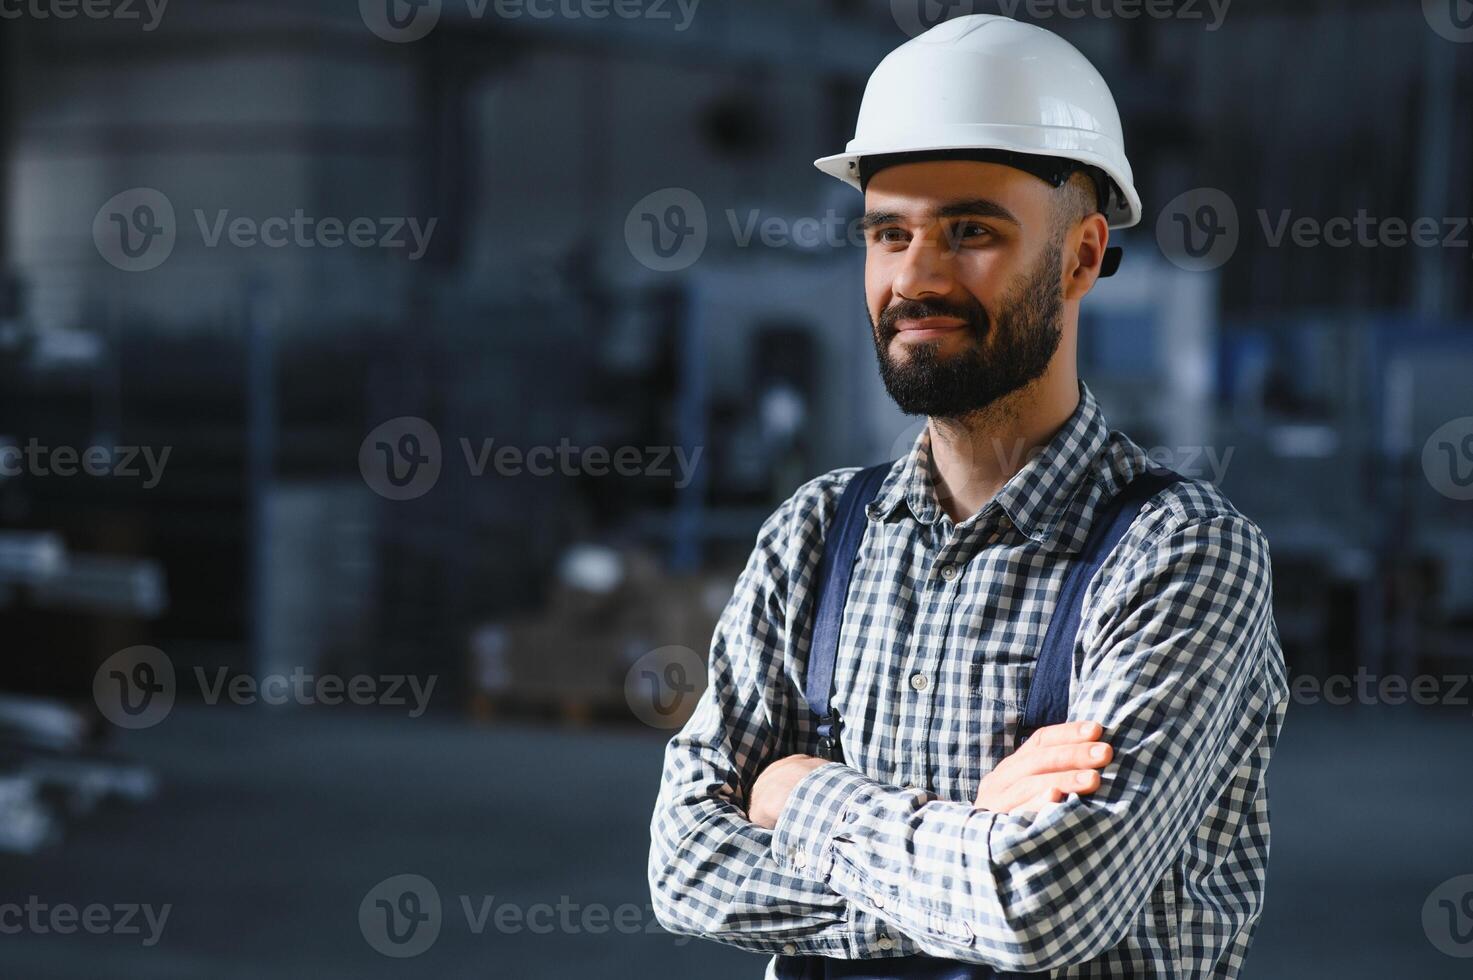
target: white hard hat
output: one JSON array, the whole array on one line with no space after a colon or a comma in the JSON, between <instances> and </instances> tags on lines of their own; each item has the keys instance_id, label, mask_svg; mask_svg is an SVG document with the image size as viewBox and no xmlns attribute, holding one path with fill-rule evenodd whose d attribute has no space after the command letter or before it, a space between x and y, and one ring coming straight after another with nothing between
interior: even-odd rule
<instances>
[{"instance_id":1,"label":"white hard hat","mask_svg":"<svg viewBox=\"0 0 1473 980\"><path fill-rule=\"evenodd\" d=\"M1121 122L1112 95L1100 74L1074 46L1048 30L997 15L973 14L944 21L891 51L872 72L864 94L854 137L845 152L817 159L815 166L861 190L861 158L885 154L974 149L1058 159L1098 168L1116 185L1101 205L1111 228L1131 227L1141 219L1141 205L1125 153Z\"/></svg>"}]
</instances>

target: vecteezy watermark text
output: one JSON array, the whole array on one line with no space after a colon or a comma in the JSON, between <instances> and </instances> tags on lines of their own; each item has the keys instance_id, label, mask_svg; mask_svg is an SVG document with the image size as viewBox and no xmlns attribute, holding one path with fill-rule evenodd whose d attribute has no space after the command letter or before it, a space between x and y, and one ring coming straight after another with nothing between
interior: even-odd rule
<instances>
[{"instance_id":1,"label":"vecteezy watermark text","mask_svg":"<svg viewBox=\"0 0 1473 980\"><path fill-rule=\"evenodd\" d=\"M498 443L494 437L481 438L478 444L463 436L457 441L468 472L472 477L481 478L489 473L504 477L566 476L672 478L675 489L685 488L694 477L701 455L701 447L665 446L577 446L565 437L555 445L525 447ZM437 482L443 465L441 441L437 430L427 420L414 416L401 416L377 425L360 444L359 467L366 484L377 494L391 500L409 500L425 495Z\"/></svg>"},{"instance_id":2,"label":"vecteezy watermark text","mask_svg":"<svg viewBox=\"0 0 1473 980\"><path fill-rule=\"evenodd\" d=\"M1365 209L1359 209L1354 217L1338 216L1323 220L1310 216L1295 217L1291 209L1282 209L1272 216L1267 209L1259 209L1258 216L1267 244L1274 248L1282 247L1286 237L1296 247L1309 248L1325 245L1334 248L1360 247L1365 248L1385 247L1396 248L1408 245L1419 247L1469 248L1473 241L1469 238L1470 221L1469 217L1421 218L1379 217L1371 214Z\"/></svg>"},{"instance_id":3,"label":"vecteezy watermark text","mask_svg":"<svg viewBox=\"0 0 1473 980\"><path fill-rule=\"evenodd\" d=\"M197 665L192 672L205 703L215 706L223 701L243 706L259 703L275 706L290 704L335 706L344 704L398 708L409 707L408 717L417 718L425 714L438 679L437 675L378 674L345 676L332 673L313 673L298 665L289 673L274 673L261 676L232 672L221 666L212 673ZM94 700L103 716L119 728L140 729L157 725L169 715L177 697L176 671L171 658L157 647L135 646L116 652L100 665L93 679Z\"/></svg>"},{"instance_id":4,"label":"vecteezy watermark text","mask_svg":"<svg viewBox=\"0 0 1473 980\"><path fill-rule=\"evenodd\" d=\"M417 261L425 254L438 219L431 218L423 224L415 217L352 218L346 221L336 217L314 218L297 208L290 217L270 217L260 220L245 216L231 218L229 209L219 209L209 220L203 210L196 209L194 213L205 247L216 248L223 238L236 248L251 248L259 244L269 248L283 248L288 246L334 248L346 245L358 248L410 249L405 256L411 261Z\"/></svg>"},{"instance_id":5,"label":"vecteezy watermark text","mask_svg":"<svg viewBox=\"0 0 1473 980\"><path fill-rule=\"evenodd\" d=\"M156 453L152 446L91 446L79 449L71 446L47 447L32 436L24 446L13 444L0 444L0 476L67 477L83 474L95 477L137 478L144 474L139 469L140 462L148 473L141 483L146 490L158 485L172 450L172 446L164 446Z\"/></svg>"},{"instance_id":6,"label":"vecteezy watermark text","mask_svg":"<svg viewBox=\"0 0 1473 980\"><path fill-rule=\"evenodd\" d=\"M676 32L685 32L691 25L701 0L449 0L457 7L463 3L466 17L473 21L481 21L489 15L503 21L533 20L602 21L610 18L624 20L669 21ZM437 26L446 5L444 0L359 0L360 17L367 28L384 41L407 43L423 39Z\"/></svg>"},{"instance_id":7,"label":"vecteezy watermark text","mask_svg":"<svg viewBox=\"0 0 1473 980\"><path fill-rule=\"evenodd\" d=\"M202 246L211 249L227 246L239 249L340 248L403 250L409 262L421 259L426 253L439 218L422 219L411 216L356 217L312 216L299 207L287 215L260 217L233 214L230 208L220 208L212 213L198 207L192 212ZM171 255L180 232L173 204L167 196L154 188L138 187L119 193L103 204L93 219L93 241L99 253L110 265L127 272L144 272L160 266Z\"/></svg>"},{"instance_id":8,"label":"vecteezy watermark text","mask_svg":"<svg viewBox=\"0 0 1473 980\"><path fill-rule=\"evenodd\" d=\"M1395 249L1407 247L1473 250L1473 220L1466 216L1412 217L1374 214L1362 207L1352 215L1336 215L1326 218L1295 213L1292 209L1257 209L1255 214L1264 245L1269 248ZM1163 255L1175 265L1191 271L1207 271L1223 265L1234 255L1244 233L1235 201L1225 192L1217 188L1203 187L1183 192L1167 203L1158 216L1155 234Z\"/></svg>"},{"instance_id":9,"label":"vecteezy watermark text","mask_svg":"<svg viewBox=\"0 0 1473 980\"><path fill-rule=\"evenodd\" d=\"M399 674L341 676L334 674L313 674L300 667L293 668L290 674L270 674L260 678L244 674L231 675L227 668L217 668L212 680L201 667L195 667L196 679L206 704L215 705L223 699L238 705L249 705L259 702L275 706L289 704L334 706L346 703L362 706L410 707L408 717L419 718L425 711L438 679L437 675L429 675L423 682L419 676ZM406 692L412 696L412 703L405 698Z\"/></svg>"},{"instance_id":10,"label":"vecteezy watermark text","mask_svg":"<svg viewBox=\"0 0 1473 980\"><path fill-rule=\"evenodd\" d=\"M896 24L912 38L944 21L974 13L997 13L1016 20L1022 17L1035 21L1054 19L1136 20L1142 18L1156 20L1203 21L1207 32L1214 32L1222 27L1233 0L891 0L891 11Z\"/></svg>"},{"instance_id":11,"label":"vecteezy watermark text","mask_svg":"<svg viewBox=\"0 0 1473 980\"><path fill-rule=\"evenodd\" d=\"M547 444L526 449L513 445L495 446L495 438L483 438L475 449L469 439L461 438L459 442L470 473L479 478L491 467L496 475L517 476L524 473L534 476L562 475L675 477L673 485L678 489L688 485L701 455L701 446L688 453L682 446L622 446L611 449L600 446L576 447L565 437L554 447Z\"/></svg>"},{"instance_id":12,"label":"vecteezy watermark text","mask_svg":"<svg viewBox=\"0 0 1473 980\"><path fill-rule=\"evenodd\" d=\"M0 0L0 20L16 20L21 19L70 21L79 17L90 20L140 21L143 32L153 32L159 25L170 0Z\"/></svg>"},{"instance_id":13,"label":"vecteezy watermark text","mask_svg":"<svg viewBox=\"0 0 1473 980\"><path fill-rule=\"evenodd\" d=\"M157 907L146 903L92 903L81 906L64 902L55 903L47 902L31 894L24 903L14 902L0 903L0 934L69 935L80 933L103 935L142 936L141 946L155 947L160 940L172 910L172 903Z\"/></svg>"},{"instance_id":14,"label":"vecteezy watermark text","mask_svg":"<svg viewBox=\"0 0 1473 980\"><path fill-rule=\"evenodd\" d=\"M611 931L625 935L668 934L656 921L651 904L624 903L613 907L600 903L580 903L562 894L555 903L537 902L525 905L498 899L492 894L475 896L462 894L456 900L468 933L479 937L489 930L502 934L531 933L537 935L605 934ZM359 926L366 941L377 953L394 958L416 957L430 948L448 923L440 893L432 881L418 874L399 874L383 880L368 891L359 905ZM675 936L676 946L690 941L688 936Z\"/></svg>"},{"instance_id":15,"label":"vecteezy watermark text","mask_svg":"<svg viewBox=\"0 0 1473 980\"><path fill-rule=\"evenodd\" d=\"M1324 677L1301 675L1294 678L1291 684L1291 694L1295 703L1309 705L1323 702L1332 706L1361 705L1383 705L1398 706L1410 703L1426 706L1436 705L1462 707L1473 705L1473 677L1464 674L1418 675L1411 677L1397 674L1375 675L1360 666L1354 675L1337 674Z\"/></svg>"}]
</instances>

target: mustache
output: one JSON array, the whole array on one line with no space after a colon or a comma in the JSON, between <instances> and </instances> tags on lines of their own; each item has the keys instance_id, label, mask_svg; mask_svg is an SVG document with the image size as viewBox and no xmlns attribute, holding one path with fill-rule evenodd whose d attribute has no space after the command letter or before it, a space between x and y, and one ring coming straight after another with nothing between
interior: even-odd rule
<instances>
[{"instance_id":1,"label":"mustache","mask_svg":"<svg viewBox=\"0 0 1473 980\"><path fill-rule=\"evenodd\" d=\"M970 331L979 336L989 328L990 322L986 312L979 303L957 305L935 300L927 301L909 299L900 301L883 310L877 325L883 337L887 338L897 332L896 323L903 319L923 319L929 317L950 317L960 319L967 323Z\"/></svg>"}]
</instances>

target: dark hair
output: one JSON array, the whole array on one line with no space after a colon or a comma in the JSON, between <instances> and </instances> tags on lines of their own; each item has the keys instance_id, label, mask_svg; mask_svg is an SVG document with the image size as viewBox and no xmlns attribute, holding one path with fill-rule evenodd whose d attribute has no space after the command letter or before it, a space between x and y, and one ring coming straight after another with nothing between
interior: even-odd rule
<instances>
[{"instance_id":1,"label":"dark hair","mask_svg":"<svg viewBox=\"0 0 1473 980\"><path fill-rule=\"evenodd\" d=\"M860 189L865 190L870 179L877 171L897 164L942 160L966 160L1004 164L1031 174L1058 188L1064 186L1075 172L1085 173L1095 187L1096 210L1108 213L1112 194L1118 194L1113 181L1100 168L1067 158L1028 154L1014 151L980 148L953 148L947 149L908 151L862 156L858 162Z\"/></svg>"}]
</instances>

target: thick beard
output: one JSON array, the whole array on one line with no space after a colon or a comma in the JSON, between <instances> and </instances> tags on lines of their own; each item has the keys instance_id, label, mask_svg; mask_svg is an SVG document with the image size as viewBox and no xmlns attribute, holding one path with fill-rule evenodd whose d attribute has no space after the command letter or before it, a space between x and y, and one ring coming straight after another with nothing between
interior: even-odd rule
<instances>
[{"instance_id":1,"label":"thick beard","mask_svg":"<svg viewBox=\"0 0 1473 980\"><path fill-rule=\"evenodd\" d=\"M962 419L982 413L999 400L1043 376L1062 339L1061 249L1056 242L1046 249L1031 273L1023 273L1017 286L1003 300L996 323L990 326L987 312L974 300L964 308L934 301L901 301L883 311L877 324L871 319L880 375L889 395L904 413L942 419ZM962 319L971 342L958 352L939 356L941 341L906 343L909 350L902 363L891 359L889 351L898 319L945 315ZM995 332L990 351L983 345L990 328Z\"/></svg>"}]
</instances>

